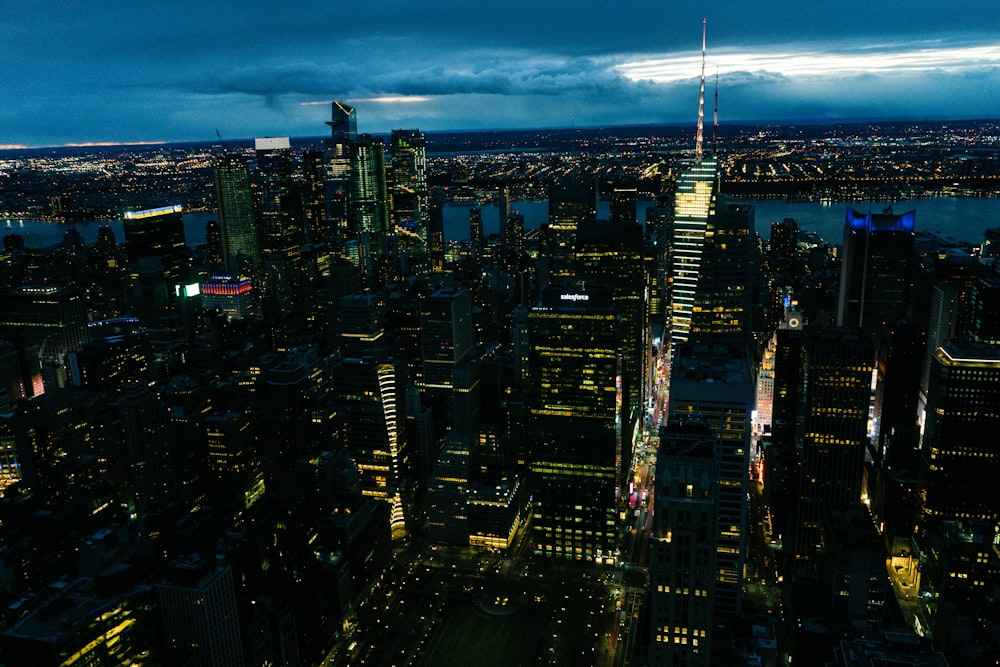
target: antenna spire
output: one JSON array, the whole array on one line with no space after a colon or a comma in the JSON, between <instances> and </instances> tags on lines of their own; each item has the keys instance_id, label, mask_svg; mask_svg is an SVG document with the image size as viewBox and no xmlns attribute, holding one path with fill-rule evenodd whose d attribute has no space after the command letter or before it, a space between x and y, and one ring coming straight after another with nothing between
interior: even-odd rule
<instances>
[{"instance_id":1,"label":"antenna spire","mask_svg":"<svg viewBox=\"0 0 1000 667\"><path fill-rule=\"evenodd\" d=\"M706 29L707 31L707 18L703 18L703 25L702 64L699 101L697 131L696 138L696 162L699 163L703 160L704 120L705 80Z\"/></svg>"},{"instance_id":2,"label":"antenna spire","mask_svg":"<svg viewBox=\"0 0 1000 667\"><path fill-rule=\"evenodd\" d=\"M713 135L712 141L713 149L713 154L717 153L717 146L719 122L718 109L718 96L719 88L718 83L719 79L718 74L718 65L716 68L715 84L714 107L714 112Z\"/></svg>"}]
</instances>

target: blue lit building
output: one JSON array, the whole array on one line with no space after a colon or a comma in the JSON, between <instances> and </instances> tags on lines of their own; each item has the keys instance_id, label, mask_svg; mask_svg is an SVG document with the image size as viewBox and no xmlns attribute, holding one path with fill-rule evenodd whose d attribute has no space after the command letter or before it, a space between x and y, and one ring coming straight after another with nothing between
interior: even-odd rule
<instances>
[{"instance_id":1,"label":"blue lit building","mask_svg":"<svg viewBox=\"0 0 1000 667\"><path fill-rule=\"evenodd\" d=\"M845 221L842 269L838 305L837 325L842 326L858 326L873 336L879 336L884 326L891 326L906 313L914 252L915 226L915 211L895 215L890 208L882 213L862 213L848 207Z\"/></svg>"}]
</instances>

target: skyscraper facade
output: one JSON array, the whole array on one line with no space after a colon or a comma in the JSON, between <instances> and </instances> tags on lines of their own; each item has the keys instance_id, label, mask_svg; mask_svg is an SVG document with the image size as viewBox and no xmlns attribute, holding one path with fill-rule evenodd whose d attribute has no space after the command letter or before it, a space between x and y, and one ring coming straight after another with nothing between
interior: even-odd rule
<instances>
[{"instance_id":1,"label":"skyscraper facade","mask_svg":"<svg viewBox=\"0 0 1000 667\"><path fill-rule=\"evenodd\" d=\"M226 505L234 508L247 509L263 496L265 488L264 465L258 442L260 425L258 416L247 410L241 412L218 410L207 415L204 420L205 436L208 452L208 466L212 481L212 495Z\"/></svg>"},{"instance_id":2,"label":"skyscraper facade","mask_svg":"<svg viewBox=\"0 0 1000 667\"><path fill-rule=\"evenodd\" d=\"M565 184L551 188L549 195L549 224L551 267L552 278L563 278L572 277L575 269L575 255L577 228L582 221L596 219L596 193L593 185L573 184Z\"/></svg>"},{"instance_id":3,"label":"skyscraper facade","mask_svg":"<svg viewBox=\"0 0 1000 667\"><path fill-rule=\"evenodd\" d=\"M396 224L412 221L416 232L421 238L425 238L427 206L426 147L426 140L423 133L416 129L406 130L393 130L391 136L392 192L392 221Z\"/></svg>"},{"instance_id":4,"label":"skyscraper facade","mask_svg":"<svg viewBox=\"0 0 1000 667\"><path fill-rule=\"evenodd\" d=\"M482 261L484 246L484 240L482 214L481 208L477 207L472 207L469 211L469 220L470 242L471 258L475 266L479 266Z\"/></svg>"},{"instance_id":5,"label":"skyscraper facade","mask_svg":"<svg viewBox=\"0 0 1000 667\"><path fill-rule=\"evenodd\" d=\"M230 566L213 567L212 563L197 555L173 562L166 580L156 587L165 638L170 647L188 652L199 659L200 664L223 667L243 665L243 654L233 576Z\"/></svg>"},{"instance_id":6,"label":"skyscraper facade","mask_svg":"<svg viewBox=\"0 0 1000 667\"><path fill-rule=\"evenodd\" d=\"M445 256L444 237L444 224L443 211L440 205L435 205L429 212L427 223L427 227L426 236L431 269L435 273L442 273L444 270Z\"/></svg>"},{"instance_id":7,"label":"skyscraper facade","mask_svg":"<svg viewBox=\"0 0 1000 667\"><path fill-rule=\"evenodd\" d=\"M650 270L650 278L649 313L650 321L659 324L671 324L669 310L671 302L671 269L672 263L671 252L673 232L673 219L674 211L672 193L662 193L657 196L657 204L646 209L646 230L652 244L653 266ZM669 340L669 331L666 331L667 336Z\"/></svg>"},{"instance_id":8,"label":"skyscraper facade","mask_svg":"<svg viewBox=\"0 0 1000 667\"><path fill-rule=\"evenodd\" d=\"M325 176L326 228L332 238L328 239L339 247L345 243L348 220L349 183L351 166L349 144L357 139L356 109L340 101L333 101L331 105L331 120L326 123L331 128L331 135L324 143L324 160L326 168Z\"/></svg>"},{"instance_id":9,"label":"skyscraper facade","mask_svg":"<svg viewBox=\"0 0 1000 667\"><path fill-rule=\"evenodd\" d=\"M709 220L715 213L719 182L717 172L717 159L715 155L706 157L678 175L675 191L671 267L671 300L670 317L671 341L676 345L690 340L695 307L701 308L699 301L699 283L702 277L703 256Z\"/></svg>"},{"instance_id":10,"label":"skyscraper facade","mask_svg":"<svg viewBox=\"0 0 1000 667\"><path fill-rule=\"evenodd\" d=\"M301 242L302 233L293 199L293 187L290 141L288 137L255 138L256 169L255 174L257 207L259 223L258 227L262 251L284 251Z\"/></svg>"},{"instance_id":11,"label":"skyscraper facade","mask_svg":"<svg viewBox=\"0 0 1000 667\"><path fill-rule=\"evenodd\" d=\"M883 213L862 213L849 208L846 213L840 286L838 304L837 325L861 327L870 335L881 337L883 327L892 325L905 315L913 261L915 211L895 215L890 209Z\"/></svg>"},{"instance_id":12,"label":"skyscraper facade","mask_svg":"<svg viewBox=\"0 0 1000 667\"><path fill-rule=\"evenodd\" d=\"M923 417L921 445L921 467L919 476L920 526L924 531L943 520L984 520L995 522L1000 515L1000 505L995 494L986 491L995 487L1000 475L1000 348L986 343L952 340L937 348L931 368L927 407Z\"/></svg>"},{"instance_id":13,"label":"skyscraper facade","mask_svg":"<svg viewBox=\"0 0 1000 667\"><path fill-rule=\"evenodd\" d=\"M611 220L637 221L637 204L638 192L636 188L615 188L611 198L609 215Z\"/></svg>"},{"instance_id":14,"label":"skyscraper facade","mask_svg":"<svg viewBox=\"0 0 1000 667\"><path fill-rule=\"evenodd\" d=\"M532 550L538 556L613 565L617 558L618 503L622 481L622 454L618 429L619 405L617 382L620 360L619 317L609 290L572 283L553 283L543 290L540 302L529 312L530 368L530 397L529 401L531 490L533 495Z\"/></svg>"},{"instance_id":15,"label":"skyscraper facade","mask_svg":"<svg viewBox=\"0 0 1000 667\"><path fill-rule=\"evenodd\" d=\"M587 221L580 223L577 231L575 269L577 280L602 283L610 288L622 322L621 339L623 362L621 371L623 404L623 433L630 439L639 424L647 388L646 371L648 364L648 316L646 263L644 259L644 245L641 227L633 220L614 220L610 221Z\"/></svg>"},{"instance_id":16,"label":"skyscraper facade","mask_svg":"<svg viewBox=\"0 0 1000 667\"><path fill-rule=\"evenodd\" d=\"M175 205L155 209L126 212L123 217L126 252L130 262L136 262L143 257L159 257L162 263L165 276L174 284L178 284L187 276L188 264L188 252L185 240L181 205Z\"/></svg>"},{"instance_id":17,"label":"skyscraper facade","mask_svg":"<svg viewBox=\"0 0 1000 667\"><path fill-rule=\"evenodd\" d=\"M709 216L701 256L701 269L691 316L689 342L724 340L744 344L751 340L754 274L758 265L754 235L754 208L750 205L727 202L721 195L714 214Z\"/></svg>"},{"instance_id":18,"label":"skyscraper facade","mask_svg":"<svg viewBox=\"0 0 1000 667\"><path fill-rule=\"evenodd\" d=\"M797 559L811 560L820 541L822 507L828 503L856 503L861 500L865 453L868 442L868 416L875 356L875 347L870 337L859 328L831 327L806 329L804 345L805 389L805 422L802 443L802 467L797 514L797 525L790 551Z\"/></svg>"},{"instance_id":19,"label":"skyscraper facade","mask_svg":"<svg viewBox=\"0 0 1000 667\"><path fill-rule=\"evenodd\" d=\"M157 390L150 386L137 383L127 385L119 401L121 412L122 432L129 473L128 484L134 512L139 513L158 510L173 499L173 491L168 410Z\"/></svg>"},{"instance_id":20,"label":"skyscraper facade","mask_svg":"<svg viewBox=\"0 0 1000 667\"><path fill-rule=\"evenodd\" d=\"M262 275L263 263L256 221L256 217L249 168L244 157L233 154L224 154L213 158L213 173L221 234L223 258L226 270L230 274L250 273L255 279Z\"/></svg>"},{"instance_id":21,"label":"skyscraper facade","mask_svg":"<svg viewBox=\"0 0 1000 667\"><path fill-rule=\"evenodd\" d=\"M329 227L326 212L326 170L323 151L319 150L305 150L303 154L303 172L302 205L304 232L307 240L314 243L321 242L333 242L332 231Z\"/></svg>"},{"instance_id":22,"label":"skyscraper facade","mask_svg":"<svg viewBox=\"0 0 1000 667\"><path fill-rule=\"evenodd\" d=\"M410 482L410 456L403 433L405 418L403 399L403 382L405 375L402 365L392 361L379 361L369 358L344 358L333 370L330 377L333 400L336 406L338 426L358 468L363 495L387 502L391 510L391 524L393 537L404 537L407 529L406 519L410 509L407 505L406 485Z\"/></svg>"},{"instance_id":23,"label":"skyscraper facade","mask_svg":"<svg viewBox=\"0 0 1000 667\"><path fill-rule=\"evenodd\" d=\"M288 137L274 138L259 138L255 140L256 166L255 172L258 229L263 258L265 275L262 281L265 314L276 313L288 318L300 304L298 299L301 246L304 237L301 202L296 200L297 188L293 180L290 144Z\"/></svg>"},{"instance_id":24,"label":"skyscraper facade","mask_svg":"<svg viewBox=\"0 0 1000 667\"><path fill-rule=\"evenodd\" d=\"M719 476L717 532L715 536L716 568L714 614L717 619L736 619L739 615L742 604L744 563L746 559L747 529L747 483L750 455L751 417L756 386L751 368L747 346L727 345L688 344L675 347L669 390L669 415L683 421L699 415L718 437L716 448Z\"/></svg>"},{"instance_id":25,"label":"skyscraper facade","mask_svg":"<svg viewBox=\"0 0 1000 667\"><path fill-rule=\"evenodd\" d=\"M83 288L47 286L24 286L0 291L0 340L23 340L38 349L31 352L42 362L42 372L39 376L37 363L24 363L23 387L26 397L41 394L48 389L68 386L70 379L66 356L68 352L82 349L90 340L85 292Z\"/></svg>"},{"instance_id":26,"label":"skyscraper facade","mask_svg":"<svg viewBox=\"0 0 1000 667\"><path fill-rule=\"evenodd\" d=\"M420 302L420 333L423 363L422 370L422 387L433 390L452 390L453 370L457 365L470 358L474 351L474 336L472 318L471 295L467 290L459 288L442 288Z\"/></svg>"},{"instance_id":27,"label":"skyscraper facade","mask_svg":"<svg viewBox=\"0 0 1000 667\"><path fill-rule=\"evenodd\" d=\"M716 455L717 435L700 415L689 415L684 420L672 419L662 431L657 455L650 557L650 666L706 666L711 664L711 647L715 623L713 618L716 576L716 547L719 481L718 463Z\"/></svg>"},{"instance_id":28,"label":"skyscraper facade","mask_svg":"<svg viewBox=\"0 0 1000 667\"><path fill-rule=\"evenodd\" d=\"M384 162L384 145L382 140L364 133L347 144L349 160L347 227L347 239L360 243L362 256L362 273L369 273L377 262L388 254L389 214L389 203Z\"/></svg>"}]
</instances>

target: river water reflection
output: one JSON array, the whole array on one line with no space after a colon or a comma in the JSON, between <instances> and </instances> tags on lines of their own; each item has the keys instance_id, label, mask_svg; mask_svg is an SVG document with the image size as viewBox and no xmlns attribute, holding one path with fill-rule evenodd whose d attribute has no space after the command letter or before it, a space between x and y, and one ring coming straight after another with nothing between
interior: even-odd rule
<instances>
[{"instance_id":1,"label":"river water reflection","mask_svg":"<svg viewBox=\"0 0 1000 667\"><path fill-rule=\"evenodd\" d=\"M981 244L985 229L1000 227L1000 198L941 197L893 203L891 208L899 214L916 208L916 230L934 230L962 241ZM800 230L814 232L832 244L841 244L846 207L850 206L860 211L882 212L886 205L857 202L827 204L816 202L788 203L782 200L754 200L756 229L765 239L769 237L771 223L791 216L798 220ZM0 220L0 235L18 234L23 236L28 247L39 248L60 243L68 227L75 227L89 244L96 240L99 227L106 224L112 228L119 243L125 241L121 220L82 222L67 224L37 221ZM467 203L449 203L444 206L444 233L446 240L458 241L469 239L468 210L474 205ZM510 211L524 214L526 229L537 229L548 220L548 202L544 200L519 200L511 203ZM185 235L189 246L204 244L206 223L217 218L216 212L184 213ZM482 204L484 234L500 234L498 208L491 204ZM609 202L601 201L598 208L598 218L607 220L609 213ZM654 202L641 199L637 205L640 221L645 218L645 209Z\"/></svg>"}]
</instances>

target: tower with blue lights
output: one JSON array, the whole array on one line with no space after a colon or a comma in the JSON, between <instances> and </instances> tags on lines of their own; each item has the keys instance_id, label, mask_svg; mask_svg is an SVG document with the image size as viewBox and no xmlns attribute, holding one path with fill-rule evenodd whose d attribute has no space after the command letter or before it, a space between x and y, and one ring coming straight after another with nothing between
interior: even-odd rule
<instances>
[{"instance_id":1,"label":"tower with blue lights","mask_svg":"<svg viewBox=\"0 0 1000 667\"><path fill-rule=\"evenodd\" d=\"M906 314L911 270L914 254L915 224L915 211L895 215L890 207L882 213L861 213L851 208L847 209L845 221L842 265L837 318L837 325L860 327L873 336L880 336L884 327L893 325Z\"/></svg>"}]
</instances>

